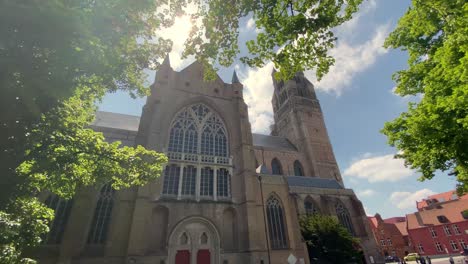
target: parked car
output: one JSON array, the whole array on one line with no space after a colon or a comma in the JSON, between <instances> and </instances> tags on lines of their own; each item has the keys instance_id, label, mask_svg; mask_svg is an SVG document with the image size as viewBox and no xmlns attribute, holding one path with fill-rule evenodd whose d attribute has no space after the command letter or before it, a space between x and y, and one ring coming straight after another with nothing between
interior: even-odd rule
<instances>
[{"instance_id":1,"label":"parked car","mask_svg":"<svg viewBox=\"0 0 468 264\"><path fill-rule=\"evenodd\" d=\"M387 263L398 262L399 260L399 258L395 256L386 256L385 258L385 262Z\"/></svg>"},{"instance_id":2,"label":"parked car","mask_svg":"<svg viewBox=\"0 0 468 264\"><path fill-rule=\"evenodd\" d=\"M419 254L417 253L409 253L405 258L404 256L404 260L407 261L415 261L415 260L420 258Z\"/></svg>"}]
</instances>

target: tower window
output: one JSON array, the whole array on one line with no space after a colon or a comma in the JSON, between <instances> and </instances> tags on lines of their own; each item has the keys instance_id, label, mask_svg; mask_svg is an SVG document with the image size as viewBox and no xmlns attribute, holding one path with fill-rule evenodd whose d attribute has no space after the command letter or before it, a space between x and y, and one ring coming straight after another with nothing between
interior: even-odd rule
<instances>
[{"instance_id":1,"label":"tower window","mask_svg":"<svg viewBox=\"0 0 468 264\"><path fill-rule=\"evenodd\" d=\"M283 173L281 164L278 159L274 158L271 163L272 170L272 174L275 175L282 175Z\"/></svg>"},{"instance_id":2,"label":"tower window","mask_svg":"<svg viewBox=\"0 0 468 264\"><path fill-rule=\"evenodd\" d=\"M284 212L280 202L278 199L272 196L267 201L267 206L266 211L267 209L268 228L270 240L271 247L274 249L282 249L287 247L286 229L285 225L284 216Z\"/></svg>"},{"instance_id":3,"label":"tower window","mask_svg":"<svg viewBox=\"0 0 468 264\"><path fill-rule=\"evenodd\" d=\"M297 159L294 163L294 172L295 176L304 176L304 173L303 168L301 164Z\"/></svg>"},{"instance_id":4,"label":"tower window","mask_svg":"<svg viewBox=\"0 0 468 264\"><path fill-rule=\"evenodd\" d=\"M106 241L111 218L112 211L114 202L113 200L115 191L112 189L111 184L106 184L101 188L99 196L91 226L90 231L88 235L88 244L102 244Z\"/></svg>"},{"instance_id":5,"label":"tower window","mask_svg":"<svg viewBox=\"0 0 468 264\"><path fill-rule=\"evenodd\" d=\"M200 191L200 195L203 196L213 196L213 169L209 168L210 167L206 167L201 169L201 174Z\"/></svg>"}]
</instances>

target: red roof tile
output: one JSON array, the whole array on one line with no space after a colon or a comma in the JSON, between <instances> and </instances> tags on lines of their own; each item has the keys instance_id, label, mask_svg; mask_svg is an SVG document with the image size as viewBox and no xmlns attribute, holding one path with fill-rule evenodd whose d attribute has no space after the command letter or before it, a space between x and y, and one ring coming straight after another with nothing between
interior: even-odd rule
<instances>
[{"instance_id":1,"label":"red roof tile","mask_svg":"<svg viewBox=\"0 0 468 264\"><path fill-rule=\"evenodd\" d=\"M420 211L407 215L408 229L413 229L421 227L434 225L438 225L443 224L438 220L437 216L445 216L448 220L448 222L453 223L464 221L466 220L461 216L461 212L468 209L468 199L462 199L442 204L437 208Z\"/></svg>"}]
</instances>

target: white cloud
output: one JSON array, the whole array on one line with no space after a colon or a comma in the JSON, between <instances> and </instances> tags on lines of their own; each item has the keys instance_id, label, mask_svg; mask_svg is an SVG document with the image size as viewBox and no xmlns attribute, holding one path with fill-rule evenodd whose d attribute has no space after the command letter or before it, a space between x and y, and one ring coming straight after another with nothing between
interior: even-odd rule
<instances>
[{"instance_id":1,"label":"white cloud","mask_svg":"<svg viewBox=\"0 0 468 264\"><path fill-rule=\"evenodd\" d=\"M435 192L429 189L424 189L414 192L393 192L390 197L391 202L396 205L399 209L403 209L416 208L416 201L419 201L428 196L435 194Z\"/></svg>"},{"instance_id":2,"label":"white cloud","mask_svg":"<svg viewBox=\"0 0 468 264\"><path fill-rule=\"evenodd\" d=\"M369 197L374 195L377 193L373 190L371 189L367 189L365 190L360 191L356 194L360 197Z\"/></svg>"},{"instance_id":3,"label":"white cloud","mask_svg":"<svg viewBox=\"0 0 468 264\"><path fill-rule=\"evenodd\" d=\"M393 154L377 156L367 156L363 158L359 159L355 161L344 171L344 175L358 178L362 179L366 179L370 182L381 182L386 181L393 182L397 181L413 176L414 172L410 169L405 167L403 159L395 159Z\"/></svg>"},{"instance_id":4,"label":"white cloud","mask_svg":"<svg viewBox=\"0 0 468 264\"><path fill-rule=\"evenodd\" d=\"M188 37L192 26L192 22L189 14L194 14L198 7L194 4L190 4L186 9L184 9L187 14L179 17L175 19L174 23L171 27L162 29L158 31L156 35L173 41L172 51L170 53L170 59L172 68L176 70L180 70L191 64L194 60L193 56L182 60L181 56L184 49L184 44Z\"/></svg>"},{"instance_id":5,"label":"white cloud","mask_svg":"<svg viewBox=\"0 0 468 264\"><path fill-rule=\"evenodd\" d=\"M253 132L264 133L268 133L270 130L270 126L273 122L272 107L271 102L273 91L273 85L271 75L273 68L273 63L269 63L262 68L255 69L249 68L246 74L241 73L240 71L239 76L245 88L244 99L249 108L249 118L251 122Z\"/></svg>"},{"instance_id":6,"label":"white cloud","mask_svg":"<svg viewBox=\"0 0 468 264\"><path fill-rule=\"evenodd\" d=\"M355 14L354 14L352 19L348 21L347 21L341 25L336 29L336 33L341 37L347 37L349 38L355 36L355 31L358 25L361 21L362 17L375 10L377 6L377 4L376 0L369 0L362 4L361 5L359 11Z\"/></svg>"},{"instance_id":7,"label":"white cloud","mask_svg":"<svg viewBox=\"0 0 468 264\"><path fill-rule=\"evenodd\" d=\"M330 55L335 58L335 64L330 69L329 73L319 82L316 80L315 75L312 71L307 71L306 76L315 83L316 89L328 92L333 92L340 96L343 90L347 89L356 74L360 73L366 70L375 63L378 57L388 52L383 46L384 41L389 32L389 25L379 25L372 37L363 43L354 45L349 42L346 37L340 38L340 36L336 47L330 50Z\"/></svg>"}]
</instances>

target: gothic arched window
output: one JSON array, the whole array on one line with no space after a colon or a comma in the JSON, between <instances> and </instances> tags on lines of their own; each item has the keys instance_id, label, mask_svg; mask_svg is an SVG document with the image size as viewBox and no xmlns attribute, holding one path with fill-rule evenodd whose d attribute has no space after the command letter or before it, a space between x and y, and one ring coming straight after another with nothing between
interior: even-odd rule
<instances>
[{"instance_id":1,"label":"gothic arched window","mask_svg":"<svg viewBox=\"0 0 468 264\"><path fill-rule=\"evenodd\" d=\"M295 176L304 176L304 173L303 168L301 164L297 159L294 163L294 172Z\"/></svg>"},{"instance_id":2,"label":"gothic arched window","mask_svg":"<svg viewBox=\"0 0 468 264\"><path fill-rule=\"evenodd\" d=\"M275 175L282 175L283 173L281 164L277 158L274 158L271 163L272 170L272 174Z\"/></svg>"},{"instance_id":3,"label":"gothic arched window","mask_svg":"<svg viewBox=\"0 0 468 264\"><path fill-rule=\"evenodd\" d=\"M282 249L287 247L287 241L286 228L284 218L284 212L280 202L276 197L272 196L267 201L266 206L268 225L269 236L272 249Z\"/></svg>"},{"instance_id":4,"label":"gothic arched window","mask_svg":"<svg viewBox=\"0 0 468 264\"><path fill-rule=\"evenodd\" d=\"M230 179L231 175L230 170L231 164L229 155L227 130L220 116L204 104L199 103L193 105L187 106L177 113L171 124L168 146L168 155L170 164L166 166L163 183L163 194L170 196L193 196L197 195L214 198L219 197L230 197ZM186 164L187 160L191 165ZM197 181L199 184L197 188Z\"/></svg>"},{"instance_id":5,"label":"gothic arched window","mask_svg":"<svg viewBox=\"0 0 468 264\"><path fill-rule=\"evenodd\" d=\"M111 184L105 184L101 189L99 195L98 201L95 209L94 216L92 221L90 230L88 236L88 244L104 244L106 241L110 223L112 211L114 203L114 196L115 190L111 186Z\"/></svg>"},{"instance_id":6,"label":"gothic arched window","mask_svg":"<svg viewBox=\"0 0 468 264\"><path fill-rule=\"evenodd\" d=\"M168 151L182 153L196 153L206 155L226 157L228 156L228 150L227 131L224 124L219 116L203 104L196 104L191 106L186 107L180 111L172 122L171 127L168 147Z\"/></svg>"},{"instance_id":7,"label":"gothic arched window","mask_svg":"<svg viewBox=\"0 0 468 264\"><path fill-rule=\"evenodd\" d=\"M46 206L54 210L54 218L50 225L50 230L44 242L48 244L60 244L62 239L69 216L72 208L73 200L67 200L63 199L56 195L52 194L53 195L49 195L45 202Z\"/></svg>"},{"instance_id":8,"label":"gothic arched window","mask_svg":"<svg viewBox=\"0 0 468 264\"><path fill-rule=\"evenodd\" d=\"M355 235L354 230L349 212L348 211L344 206L343 204L339 203L336 206L336 212L339 222L353 235Z\"/></svg>"}]
</instances>

